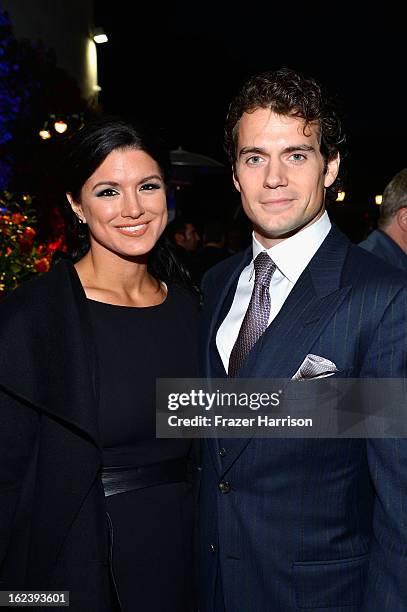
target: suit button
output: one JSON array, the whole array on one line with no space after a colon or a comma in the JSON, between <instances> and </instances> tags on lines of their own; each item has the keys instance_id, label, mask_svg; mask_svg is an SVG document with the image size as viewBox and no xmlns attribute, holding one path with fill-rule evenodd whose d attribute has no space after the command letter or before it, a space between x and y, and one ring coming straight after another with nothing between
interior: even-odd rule
<instances>
[{"instance_id":1,"label":"suit button","mask_svg":"<svg viewBox=\"0 0 407 612\"><path fill-rule=\"evenodd\" d=\"M219 454L222 458L223 457L226 455L226 449L222 447L221 449L220 447Z\"/></svg>"},{"instance_id":2,"label":"suit button","mask_svg":"<svg viewBox=\"0 0 407 612\"><path fill-rule=\"evenodd\" d=\"M221 481L218 486L219 489L221 493L225 494L230 492L231 490L231 486L229 482L225 481Z\"/></svg>"},{"instance_id":3,"label":"suit button","mask_svg":"<svg viewBox=\"0 0 407 612\"><path fill-rule=\"evenodd\" d=\"M216 553L216 545L212 543L211 543L209 547L211 552L214 554Z\"/></svg>"}]
</instances>

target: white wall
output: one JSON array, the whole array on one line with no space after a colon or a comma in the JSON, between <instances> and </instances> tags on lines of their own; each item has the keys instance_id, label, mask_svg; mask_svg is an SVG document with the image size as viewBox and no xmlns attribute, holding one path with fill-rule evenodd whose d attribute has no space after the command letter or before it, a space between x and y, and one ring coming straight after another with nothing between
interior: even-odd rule
<instances>
[{"instance_id":1,"label":"white wall","mask_svg":"<svg viewBox=\"0 0 407 612\"><path fill-rule=\"evenodd\" d=\"M27 38L34 42L40 40L48 47L53 48L56 54L58 66L64 69L75 78L85 99L95 98L97 80L97 75L94 63L89 63L89 56L94 58L96 50L92 51L89 39L93 29L93 0L0 0L1 7L8 11L16 39Z\"/></svg>"}]
</instances>

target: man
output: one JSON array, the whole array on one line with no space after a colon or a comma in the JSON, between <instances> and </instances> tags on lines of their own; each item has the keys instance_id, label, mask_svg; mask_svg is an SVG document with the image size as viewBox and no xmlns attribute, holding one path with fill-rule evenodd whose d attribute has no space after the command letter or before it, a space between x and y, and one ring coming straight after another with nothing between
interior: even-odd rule
<instances>
[{"instance_id":1,"label":"man","mask_svg":"<svg viewBox=\"0 0 407 612\"><path fill-rule=\"evenodd\" d=\"M402 270L407 271L407 167L396 174L384 190L382 203L380 207L380 213L378 225L378 229L374 231L359 245L366 250L373 253L384 260Z\"/></svg>"},{"instance_id":2,"label":"man","mask_svg":"<svg viewBox=\"0 0 407 612\"><path fill-rule=\"evenodd\" d=\"M330 368L345 377L404 377L406 373L406 287L401 273L354 245L330 223L324 204L326 190L334 186L339 168L340 124L316 82L285 69L252 77L229 107L226 129L226 147L232 161L234 184L240 193L244 211L253 223L253 245L245 253L232 256L209 271L203 281L203 373L209 377L293 377L305 362L312 377ZM201 612L292 612L302 610L325 612L401 612L407 610L407 526L407 441L390 439L251 439L204 440L202 463L200 533Z\"/></svg>"},{"instance_id":3,"label":"man","mask_svg":"<svg viewBox=\"0 0 407 612\"><path fill-rule=\"evenodd\" d=\"M203 229L203 246L196 254L194 270L195 274L194 280L199 287L204 273L212 267L230 255L225 248L225 229L223 223L217 219L212 219L205 222Z\"/></svg>"},{"instance_id":4,"label":"man","mask_svg":"<svg viewBox=\"0 0 407 612\"><path fill-rule=\"evenodd\" d=\"M190 221L182 217L178 217L169 223L166 229L166 233L171 242L179 248L186 252L191 253L195 252L198 247L200 239L199 235L193 223Z\"/></svg>"},{"instance_id":5,"label":"man","mask_svg":"<svg viewBox=\"0 0 407 612\"><path fill-rule=\"evenodd\" d=\"M183 217L177 217L167 224L165 231L165 235L171 246L179 263L192 280L195 281L195 267L196 251L200 242L200 238L195 226L191 221Z\"/></svg>"}]
</instances>

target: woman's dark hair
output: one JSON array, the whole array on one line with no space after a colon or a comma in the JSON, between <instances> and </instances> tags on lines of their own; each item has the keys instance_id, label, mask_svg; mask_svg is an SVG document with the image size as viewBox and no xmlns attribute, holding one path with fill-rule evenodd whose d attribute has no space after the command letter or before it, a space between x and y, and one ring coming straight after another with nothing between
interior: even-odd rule
<instances>
[{"instance_id":1,"label":"woman's dark hair","mask_svg":"<svg viewBox=\"0 0 407 612\"><path fill-rule=\"evenodd\" d=\"M170 165L169 152L162 139L145 125L135 123L116 117L105 117L88 123L66 140L63 147L62 178L63 193L71 193L74 201L80 202L82 187L88 179L104 161L109 154L116 150L125 149L133 149L145 152L157 163L166 183L169 177ZM188 284L189 280L187 271L181 266L172 252L165 238L160 238L149 255L148 265L150 273L161 280L170 280ZM82 258L88 251L90 247L88 228L86 224L81 224L64 196L63 205L63 211L66 228L66 239L69 257L74 263Z\"/></svg>"},{"instance_id":2,"label":"woman's dark hair","mask_svg":"<svg viewBox=\"0 0 407 612\"><path fill-rule=\"evenodd\" d=\"M326 164L335 158L345 140L342 130L340 119L333 105L332 101L324 92L319 84L312 78L308 78L288 68L283 68L278 70L261 73L250 78L242 87L230 104L226 120L224 135L224 146L233 168L236 162L236 152L239 121L243 114L261 108L268 108L277 114L303 118L306 126L314 121L318 124L320 135L320 150ZM337 179L330 189L335 192L339 184Z\"/></svg>"}]
</instances>

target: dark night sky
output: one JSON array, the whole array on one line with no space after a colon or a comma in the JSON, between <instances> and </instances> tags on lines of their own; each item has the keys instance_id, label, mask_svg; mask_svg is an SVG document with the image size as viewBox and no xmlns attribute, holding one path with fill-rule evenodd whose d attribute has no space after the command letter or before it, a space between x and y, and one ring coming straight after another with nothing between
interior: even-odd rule
<instances>
[{"instance_id":1,"label":"dark night sky","mask_svg":"<svg viewBox=\"0 0 407 612\"><path fill-rule=\"evenodd\" d=\"M404 146L406 139L405 97L406 62L404 20L400 8L394 9L390 2L375 9L367 3L360 14L361 3L294 2L246 2L241 6L235 2L208 0L204 3L177 1L164 10L156 3L116 2L114 6L105 0L96 0L96 21L110 37L109 43L99 47L99 80L102 87L101 100L105 111L145 116L164 129L171 147L181 144L184 148L212 156L224 161L221 142L224 118L229 101L242 80L252 73L285 65L302 71L321 80L331 93L339 97L348 135L347 188L360 201L367 201L372 194L379 193L394 174L407 164Z\"/></svg>"}]
</instances>

